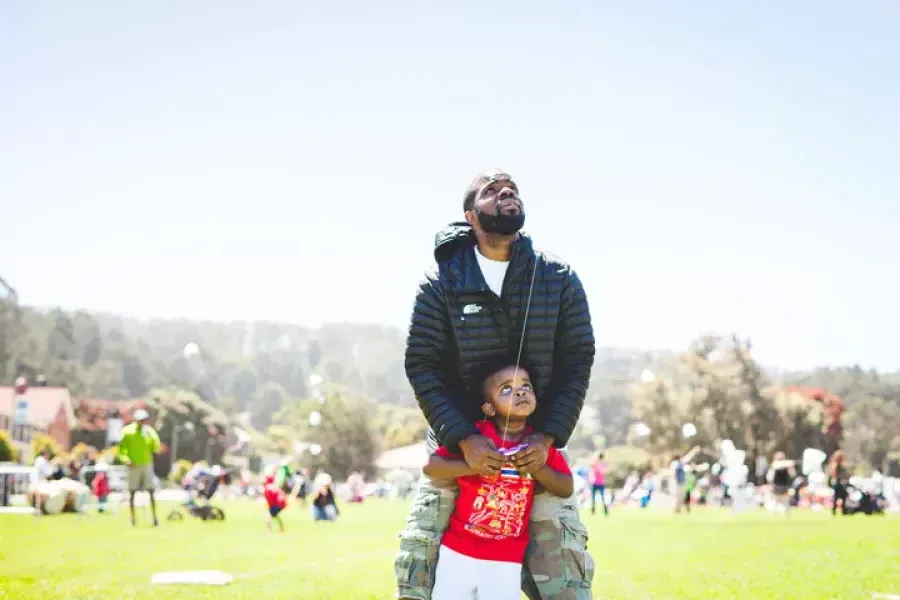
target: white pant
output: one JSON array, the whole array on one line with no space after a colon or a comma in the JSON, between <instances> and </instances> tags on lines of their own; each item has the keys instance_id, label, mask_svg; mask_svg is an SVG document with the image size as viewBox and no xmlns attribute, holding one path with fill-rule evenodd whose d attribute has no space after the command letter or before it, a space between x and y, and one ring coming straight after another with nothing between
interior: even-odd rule
<instances>
[{"instance_id":1,"label":"white pant","mask_svg":"<svg viewBox=\"0 0 900 600\"><path fill-rule=\"evenodd\" d=\"M463 555L442 545L440 549L438 562L435 575L435 584L431 595L432 600L521 600L521 575L522 565L518 563L478 559Z\"/></svg>"}]
</instances>

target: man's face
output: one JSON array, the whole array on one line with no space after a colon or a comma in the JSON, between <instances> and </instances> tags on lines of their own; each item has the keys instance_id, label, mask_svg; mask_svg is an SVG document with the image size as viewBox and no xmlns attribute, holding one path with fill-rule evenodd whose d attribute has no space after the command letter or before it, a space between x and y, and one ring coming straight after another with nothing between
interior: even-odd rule
<instances>
[{"instance_id":1,"label":"man's face","mask_svg":"<svg viewBox=\"0 0 900 600\"><path fill-rule=\"evenodd\" d=\"M518 232L524 224L525 217L523 204L519 195L518 187L508 174L502 173L494 173L489 176L488 181L481 187L474 201L472 210L466 212L466 220L477 230L489 234L512 235Z\"/></svg>"}]
</instances>

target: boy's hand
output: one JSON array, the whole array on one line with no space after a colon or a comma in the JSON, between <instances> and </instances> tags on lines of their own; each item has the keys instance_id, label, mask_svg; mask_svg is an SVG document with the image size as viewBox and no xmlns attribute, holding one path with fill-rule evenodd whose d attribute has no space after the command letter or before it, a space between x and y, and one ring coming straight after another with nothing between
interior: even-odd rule
<instances>
[{"instance_id":1,"label":"boy's hand","mask_svg":"<svg viewBox=\"0 0 900 600\"><path fill-rule=\"evenodd\" d=\"M524 441L529 446L510 457L517 469L521 472L532 474L546 464L548 458L549 450L552 444L552 439L544 434L536 433L527 437Z\"/></svg>"}]
</instances>

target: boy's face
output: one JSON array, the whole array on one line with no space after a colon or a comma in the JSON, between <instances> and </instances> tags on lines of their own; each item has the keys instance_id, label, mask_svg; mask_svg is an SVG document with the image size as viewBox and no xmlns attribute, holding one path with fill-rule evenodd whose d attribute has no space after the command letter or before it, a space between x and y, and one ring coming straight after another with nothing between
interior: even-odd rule
<instances>
[{"instance_id":1,"label":"boy's face","mask_svg":"<svg viewBox=\"0 0 900 600\"><path fill-rule=\"evenodd\" d=\"M521 367L510 366L500 370L489 377L484 384L484 392L486 401L482 406L483 412L489 417L496 417L523 420L532 414L536 408L536 398L529 374Z\"/></svg>"}]
</instances>

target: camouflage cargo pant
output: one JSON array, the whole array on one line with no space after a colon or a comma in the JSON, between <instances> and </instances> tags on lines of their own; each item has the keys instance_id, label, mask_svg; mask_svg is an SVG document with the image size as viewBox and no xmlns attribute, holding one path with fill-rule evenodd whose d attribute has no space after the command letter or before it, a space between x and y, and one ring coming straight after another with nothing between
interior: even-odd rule
<instances>
[{"instance_id":1,"label":"camouflage cargo pant","mask_svg":"<svg viewBox=\"0 0 900 600\"><path fill-rule=\"evenodd\" d=\"M574 498L560 499L545 493L535 497L529 529L531 539L525 558L522 589L531 600L590 600L594 566L593 559L587 551L587 531L580 521ZM455 504L457 489L436 489L427 478L422 477L416 497L412 505L405 529L400 534L400 550L395 560L395 572L398 590L397 597L418 600L430 600L442 534L446 528Z\"/></svg>"}]
</instances>

